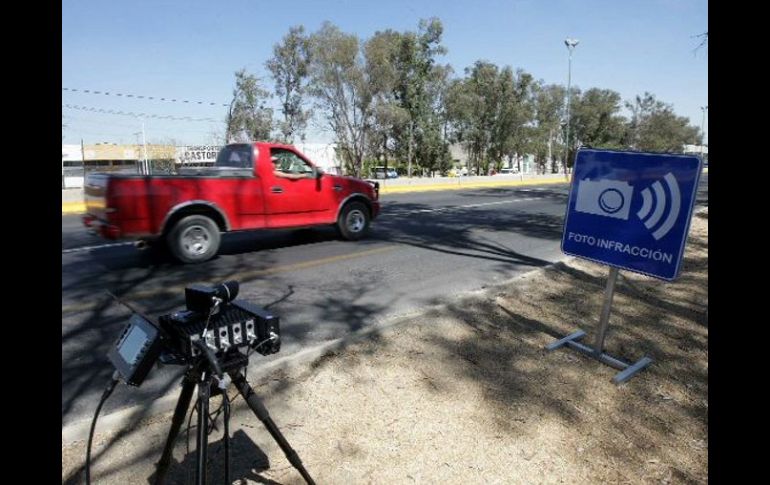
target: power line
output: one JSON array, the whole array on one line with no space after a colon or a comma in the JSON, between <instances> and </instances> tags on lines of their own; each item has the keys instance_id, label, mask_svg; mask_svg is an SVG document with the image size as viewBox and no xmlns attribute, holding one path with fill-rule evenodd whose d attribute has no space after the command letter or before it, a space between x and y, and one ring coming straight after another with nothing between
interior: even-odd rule
<instances>
[{"instance_id":1,"label":"power line","mask_svg":"<svg viewBox=\"0 0 770 485\"><path fill-rule=\"evenodd\" d=\"M222 121L209 118L176 117L169 115L160 115L144 113L126 112L123 111L109 110L98 108L76 105L63 104L63 108L85 111L116 115L127 116L142 118L148 118L163 119L179 121L194 121L217 122Z\"/></svg>"},{"instance_id":2,"label":"power line","mask_svg":"<svg viewBox=\"0 0 770 485\"><path fill-rule=\"evenodd\" d=\"M99 120L91 118L84 118L76 116L68 115L62 115L65 116L67 121L73 121L77 123L85 123L96 124L102 126L105 124L104 120ZM122 127L134 129L136 126L135 122L134 124L118 123L110 120L109 126Z\"/></svg>"},{"instance_id":3,"label":"power line","mask_svg":"<svg viewBox=\"0 0 770 485\"><path fill-rule=\"evenodd\" d=\"M134 94L116 93L84 89L80 89L63 87L62 91L78 92L87 94L91 94L113 96L129 98L154 100L168 102L204 105L229 107L229 104L220 103L203 101L193 101L182 99L178 99L161 97L138 95Z\"/></svg>"},{"instance_id":4,"label":"power line","mask_svg":"<svg viewBox=\"0 0 770 485\"><path fill-rule=\"evenodd\" d=\"M72 131L78 131L77 126L82 123L104 127L106 122L102 119L90 118L85 118L78 116L68 115L63 115L63 119L68 123L66 128ZM163 125L157 126L150 125L154 131L158 130L172 132L197 133L208 133L210 130L198 129L194 129L187 128L188 124L182 127L172 127ZM137 124L120 123L113 121L109 121L109 127L116 127L116 129L124 128L127 129L136 129ZM95 113L96 117L102 115Z\"/></svg>"}]
</instances>

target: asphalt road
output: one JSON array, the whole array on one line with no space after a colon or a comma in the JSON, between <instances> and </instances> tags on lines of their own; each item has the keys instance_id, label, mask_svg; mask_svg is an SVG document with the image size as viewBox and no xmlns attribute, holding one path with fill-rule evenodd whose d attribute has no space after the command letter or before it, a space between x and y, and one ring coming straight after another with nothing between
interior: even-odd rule
<instances>
[{"instance_id":1,"label":"asphalt road","mask_svg":"<svg viewBox=\"0 0 770 485\"><path fill-rule=\"evenodd\" d=\"M239 298L266 307L281 318L282 352L268 358L253 353L252 367L364 328L512 277L561 259L560 240L568 188L567 184L537 187L480 189L384 195L382 216L373 222L370 237L358 242L339 241L333 228L293 231L266 231L225 235L219 257L201 265L177 265L162 251L138 251L129 244L110 244L85 232L76 216L62 216L62 424L91 417L112 368L105 357L130 313L105 294L107 289L152 315L162 315L184 308L184 287L193 283L215 284L233 278L241 283ZM170 391L177 392L181 369L177 367L155 368L141 388L118 387L102 414L133 404L145 404ZM698 199L700 204L708 204L708 175L703 175Z\"/></svg>"}]
</instances>

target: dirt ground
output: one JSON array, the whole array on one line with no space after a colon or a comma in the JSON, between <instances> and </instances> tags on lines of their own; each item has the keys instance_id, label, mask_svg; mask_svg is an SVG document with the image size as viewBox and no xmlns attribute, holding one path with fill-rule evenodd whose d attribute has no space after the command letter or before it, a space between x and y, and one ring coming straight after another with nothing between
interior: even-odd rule
<instances>
[{"instance_id":1,"label":"dirt ground","mask_svg":"<svg viewBox=\"0 0 770 485\"><path fill-rule=\"evenodd\" d=\"M708 212L703 210L694 216L681 275L673 284L622 271L618 280L605 351L630 362L649 355L655 363L620 387L610 382L616 371L569 349L543 350L547 344L579 328L587 331L586 342L592 344L608 270L603 266L575 259L536 272L402 322L328 354L310 364L290 367L252 385L263 398L273 417L317 484L385 483L585 483L707 483L708 468ZM162 449L171 413L117 434L100 435L94 445L93 481L106 484L147 483ZM304 482L242 400L237 397L232 421L233 483L299 484ZM190 453L186 452L184 431L177 444L169 483L194 483L194 426L190 433ZM67 483L83 483L84 442L62 447L62 480ZM211 437L209 483L222 483L220 428Z\"/></svg>"}]
</instances>

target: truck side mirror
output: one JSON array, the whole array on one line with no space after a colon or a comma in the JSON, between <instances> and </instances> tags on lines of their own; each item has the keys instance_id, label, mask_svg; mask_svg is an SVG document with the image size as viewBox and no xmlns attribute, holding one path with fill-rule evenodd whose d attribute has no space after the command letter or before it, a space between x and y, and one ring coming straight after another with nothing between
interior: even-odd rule
<instances>
[{"instance_id":1,"label":"truck side mirror","mask_svg":"<svg viewBox=\"0 0 770 485\"><path fill-rule=\"evenodd\" d=\"M319 179L322 177L323 173L323 172L320 168L316 167L313 167L313 176L315 179Z\"/></svg>"}]
</instances>

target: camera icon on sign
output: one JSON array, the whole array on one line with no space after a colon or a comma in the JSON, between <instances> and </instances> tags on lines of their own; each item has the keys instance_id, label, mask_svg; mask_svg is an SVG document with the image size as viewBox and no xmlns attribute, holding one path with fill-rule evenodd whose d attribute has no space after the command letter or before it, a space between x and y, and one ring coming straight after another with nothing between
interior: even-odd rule
<instances>
[{"instance_id":1,"label":"camera icon on sign","mask_svg":"<svg viewBox=\"0 0 770 485\"><path fill-rule=\"evenodd\" d=\"M587 178L579 182L575 211L619 219L628 220L633 189L628 183L614 180L605 180L591 181Z\"/></svg>"}]
</instances>

